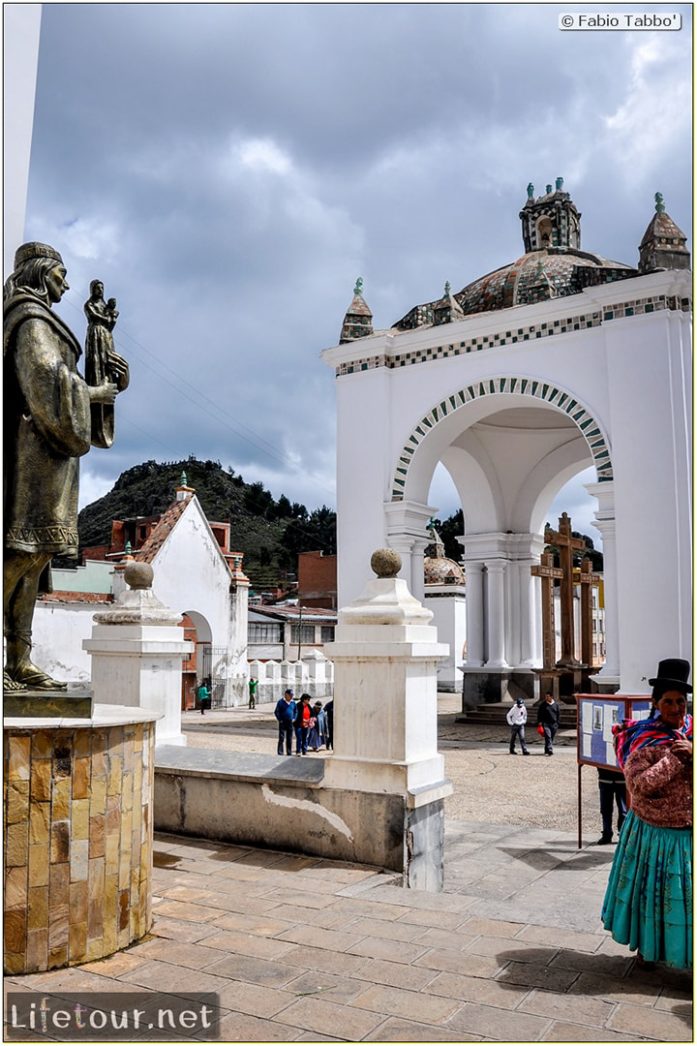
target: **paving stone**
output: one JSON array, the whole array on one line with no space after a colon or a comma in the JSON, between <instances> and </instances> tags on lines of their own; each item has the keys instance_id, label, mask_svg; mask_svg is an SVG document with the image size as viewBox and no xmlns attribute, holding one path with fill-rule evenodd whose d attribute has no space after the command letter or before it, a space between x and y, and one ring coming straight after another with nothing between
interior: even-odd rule
<instances>
[{"instance_id":1,"label":"paving stone","mask_svg":"<svg viewBox=\"0 0 697 1046\"><path fill-rule=\"evenodd\" d=\"M400 920L392 921L359 917L345 926L346 933L353 933L386 939L408 941L421 940L421 936L424 932L422 926L411 924L405 924Z\"/></svg>"},{"instance_id":2,"label":"paving stone","mask_svg":"<svg viewBox=\"0 0 697 1046\"><path fill-rule=\"evenodd\" d=\"M589 972L596 976L601 975L613 978L621 978L627 973L633 961L630 956L614 956L591 954L562 948L553 958L550 953L551 965L560 968L574 969L580 972Z\"/></svg>"},{"instance_id":3,"label":"paving stone","mask_svg":"<svg viewBox=\"0 0 697 1046\"><path fill-rule=\"evenodd\" d=\"M365 959L344 953L338 953L314 947L298 946L284 956L284 964L300 967L304 970L312 969L350 976L361 977L361 971L366 967Z\"/></svg>"},{"instance_id":4,"label":"paving stone","mask_svg":"<svg viewBox=\"0 0 697 1046\"><path fill-rule=\"evenodd\" d=\"M268 908L268 917L272 918L287 921L291 924L306 923L310 918L312 925L330 929L343 929L355 920L355 916L349 913L335 910L331 907L314 910L308 915L308 908L303 908L294 904L280 904ZM222 917L217 923L223 925Z\"/></svg>"},{"instance_id":5,"label":"paving stone","mask_svg":"<svg viewBox=\"0 0 697 1046\"><path fill-rule=\"evenodd\" d=\"M519 1010L536 1015L602 1028L614 1009L614 1004L595 998L576 995L561 994L557 992L542 991L536 989L529 993L519 1007Z\"/></svg>"},{"instance_id":6,"label":"paving stone","mask_svg":"<svg viewBox=\"0 0 697 1046\"><path fill-rule=\"evenodd\" d=\"M504 983L543 988L549 990L561 992L568 991L579 976L578 972L574 970L567 970L533 963L521 962L511 962L506 964L503 970L498 974L496 979Z\"/></svg>"},{"instance_id":7,"label":"paving stone","mask_svg":"<svg viewBox=\"0 0 697 1046\"><path fill-rule=\"evenodd\" d=\"M383 1023L367 1037L367 1041L388 1042L402 1042L471 1041L481 1041L482 1037L441 1026L424 1024L392 1017Z\"/></svg>"},{"instance_id":8,"label":"paving stone","mask_svg":"<svg viewBox=\"0 0 697 1046\"><path fill-rule=\"evenodd\" d=\"M218 961L222 957L219 950L188 942L176 942L163 938L155 938L134 946L130 950L128 954L143 961L158 960L194 970L204 969L212 963Z\"/></svg>"},{"instance_id":9,"label":"paving stone","mask_svg":"<svg viewBox=\"0 0 697 1046\"><path fill-rule=\"evenodd\" d=\"M167 917L181 921L187 921L197 923L204 923L220 916L220 909L185 902L168 900L156 906L154 915Z\"/></svg>"},{"instance_id":10,"label":"paving stone","mask_svg":"<svg viewBox=\"0 0 697 1046\"><path fill-rule=\"evenodd\" d=\"M258 1019L249 1015L237 1013L231 1013L221 1018L216 1027L216 1038L223 1042L248 1042L295 1041L298 1037L298 1033L286 1025L267 1020Z\"/></svg>"},{"instance_id":11,"label":"paving stone","mask_svg":"<svg viewBox=\"0 0 697 1046\"><path fill-rule=\"evenodd\" d=\"M416 936L411 939L417 943L424 944L431 948L443 949L458 952L466 950L475 939L475 935L458 931L451 931L430 927L425 929L415 926ZM395 926L401 926L401 919Z\"/></svg>"},{"instance_id":12,"label":"paving stone","mask_svg":"<svg viewBox=\"0 0 697 1046\"><path fill-rule=\"evenodd\" d=\"M438 975L428 986L428 994L444 996L464 1002L476 1002L512 1010L531 993L528 987L520 987L484 978L469 977L447 972Z\"/></svg>"},{"instance_id":13,"label":"paving stone","mask_svg":"<svg viewBox=\"0 0 697 1046\"><path fill-rule=\"evenodd\" d=\"M296 926L284 931L277 936L276 940L302 945L306 944L312 946L341 952L351 950L353 946L358 944L366 935L359 932L341 931L321 928L311 924Z\"/></svg>"},{"instance_id":14,"label":"paving stone","mask_svg":"<svg viewBox=\"0 0 697 1046\"><path fill-rule=\"evenodd\" d=\"M355 997L366 989L365 981L344 977L324 971L313 970L302 974L285 986L285 992L295 996L299 995L317 997L323 1000L345 1004L350 1004Z\"/></svg>"},{"instance_id":15,"label":"paving stone","mask_svg":"<svg viewBox=\"0 0 697 1046\"><path fill-rule=\"evenodd\" d=\"M155 912L151 933L159 937L181 941L196 942L216 932L216 920L212 923L200 924L172 919Z\"/></svg>"},{"instance_id":16,"label":"paving stone","mask_svg":"<svg viewBox=\"0 0 697 1046\"><path fill-rule=\"evenodd\" d=\"M542 964L550 961L555 954L555 949L536 946L514 939L481 936L472 943L467 950L478 955L495 956L501 962L513 960L520 962L527 962Z\"/></svg>"},{"instance_id":17,"label":"paving stone","mask_svg":"<svg viewBox=\"0 0 697 1046\"><path fill-rule=\"evenodd\" d=\"M344 1037L350 1041L359 1041L369 1034L384 1020L384 1016L364 1010L311 998L304 998L294 1003L282 1012L278 1019L296 1029L306 1029L314 1032L331 1034L340 1029Z\"/></svg>"},{"instance_id":18,"label":"paving stone","mask_svg":"<svg viewBox=\"0 0 697 1046\"><path fill-rule=\"evenodd\" d=\"M621 1003L615 1010L612 1016L607 1023L607 1027L614 1030L646 1036L668 1042L693 1041L692 1026L691 1021L660 1011L626 1003Z\"/></svg>"},{"instance_id":19,"label":"paving stone","mask_svg":"<svg viewBox=\"0 0 697 1046\"><path fill-rule=\"evenodd\" d=\"M676 1007L676 1003L684 1002L688 1004L692 1003L692 995L691 991L674 988L670 986L662 986L660 994L654 1005L656 1009L672 1010Z\"/></svg>"},{"instance_id":20,"label":"paving stone","mask_svg":"<svg viewBox=\"0 0 697 1046\"><path fill-rule=\"evenodd\" d=\"M595 996L609 1002L622 1003L634 1003L648 1007L654 1006L662 986L657 982L652 985L645 982L634 983L632 979L616 979L582 972L575 981L569 990L569 994L575 994Z\"/></svg>"},{"instance_id":21,"label":"paving stone","mask_svg":"<svg viewBox=\"0 0 697 1046\"><path fill-rule=\"evenodd\" d=\"M471 1003L465 1003L459 1012L446 1023L448 1028L474 1033L505 1042L520 1042L540 1040L551 1023L548 1019L537 1017L486 1005Z\"/></svg>"},{"instance_id":22,"label":"paving stone","mask_svg":"<svg viewBox=\"0 0 697 1046\"><path fill-rule=\"evenodd\" d=\"M326 908L336 903L333 895L303 893L296 895L293 892L293 900L296 905L310 910ZM277 905L287 900L289 895L288 891L288 887L283 888L273 887L262 895L269 901ZM309 914L305 917L309 920L311 917Z\"/></svg>"},{"instance_id":23,"label":"paving stone","mask_svg":"<svg viewBox=\"0 0 697 1046\"><path fill-rule=\"evenodd\" d=\"M557 928L531 925L527 925L516 935L515 939L557 947L562 943L566 948L589 953L596 953L605 938L599 934L585 934L570 930L565 931L562 936Z\"/></svg>"},{"instance_id":24,"label":"paving stone","mask_svg":"<svg viewBox=\"0 0 697 1046\"><path fill-rule=\"evenodd\" d=\"M457 916L447 910L441 911L424 908L416 908L407 912L401 917L400 921L404 923L422 926L452 930L456 928Z\"/></svg>"},{"instance_id":25,"label":"paving stone","mask_svg":"<svg viewBox=\"0 0 697 1046\"><path fill-rule=\"evenodd\" d=\"M233 952L240 955L266 959L282 959L286 953L292 950L293 945L287 942L258 935L232 931L224 931L205 939L206 950L215 950L227 952Z\"/></svg>"},{"instance_id":26,"label":"paving stone","mask_svg":"<svg viewBox=\"0 0 697 1046\"><path fill-rule=\"evenodd\" d=\"M383 920L395 920L402 916L410 910L405 904L393 904L374 898L375 891L370 891L357 897L345 896L339 893L335 902L333 911L350 914L355 918L359 917L376 918ZM402 897L411 891L400 890L399 892Z\"/></svg>"},{"instance_id":27,"label":"paving stone","mask_svg":"<svg viewBox=\"0 0 697 1046\"><path fill-rule=\"evenodd\" d=\"M88 963L81 965L80 969L89 972L102 976L117 977L143 963L148 960L135 955L132 950L127 952L118 952L108 958Z\"/></svg>"},{"instance_id":28,"label":"paving stone","mask_svg":"<svg viewBox=\"0 0 697 1046\"><path fill-rule=\"evenodd\" d=\"M560 1042L587 1041L595 1042L602 1041L603 1043L620 1042L652 1041L641 1036L625 1035L611 1031L606 1028L602 1029L602 1040L599 1040L597 1028L559 1021L555 1021L550 1028L542 1037L541 1041Z\"/></svg>"},{"instance_id":29,"label":"paving stone","mask_svg":"<svg viewBox=\"0 0 697 1046\"><path fill-rule=\"evenodd\" d=\"M425 946L406 942L387 940L374 937L365 937L357 943L352 945L346 950L351 954L364 956L369 958L384 959L397 962L409 963L422 955L427 950Z\"/></svg>"},{"instance_id":30,"label":"paving stone","mask_svg":"<svg viewBox=\"0 0 697 1046\"><path fill-rule=\"evenodd\" d=\"M207 968L206 973L217 978L230 978L268 986L274 988L281 988L298 975L297 968L293 966L249 956L235 954L224 957L218 962ZM196 978L196 990L203 990L198 988L198 978Z\"/></svg>"},{"instance_id":31,"label":"paving stone","mask_svg":"<svg viewBox=\"0 0 697 1046\"><path fill-rule=\"evenodd\" d=\"M158 960L151 960L146 963L122 975L119 981L124 991L126 984L142 986L154 990L176 994L180 992L218 992L226 986L225 978L206 972L198 971L194 979L191 969Z\"/></svg>"},{"instance_id":32,"label":"paving stone","mask_svg":"<svg viewBox=\"0 0 697 1046\"><path fill-rule=\"evenodd\" d=\"M490 919L478 916L469 916L459 928L468 934L486 936L491 936L499 938L514 938L527 927L524 923Z\"/></svg>"},{"instance_id":33,"label":"paving stone","mask_svg":"<svg viewBox=\"0 0 697 1046\"><path fill-rule=\"evenodd\" d=\"M376 959L362 964L360 976L371 983L379 983L405 989L418 991L424 988L435 978L436 974L433 970L425 969L418 969L411 965L407 965L389 961Z\"/></svg>"},{"instance_id":34,"label":"paving stone","mask_svg":"<svg viewBox=\"0 0 697 1046\"><path fill-rule=\"evenodd\" d=\"M494 978L503 968L505 964L492 957L480 956L465 952L456 952L452 950L431 949L414 962L414 966L422 966L434 970L451 972L476 977Z\"/></svg>"},{"instance_id":35,"label":"paving stone","mask_svg":"<svg viewBox=\"0 0 697 1046\"><path fill-rule=\"evenodd\" d=\"M261 914L257 915L249 915L238 912L224 912L205 928L209 933L211 929L215 932L221 929L244 932L250 934L255 934L260 936L271 937L293 927L295 922Z\"/></svg>"},{"instance_id":36,"label":"paving stone","mask_svg":"<svg viewBox=\"0 0 697 1046\"><path fill-rule=\"evenodd\" d=\"M445 893L439 894L424 891L412 890L390 885L381 885L370 891L370 896L386 902L392 901L396 905L406 906L413 909L423 908L435 911L448 911L456 914L463 913L463 921L468 904L462 899Z\"/></svg>"},{"instance_id":37,"label":"paving stone","mask_svg":"<svg viewBox=\"0 0 697 1046\"><path fill-rule=\"evenodd\" d=\"M285 991L276 990L266 985L240 981L227 981L225 987L218 991L219 1004L222 1009L231 1010L262 1018L269 1018L281 1011L294 1001L295 996Z\"/></svg>"},{"instance_id":38,"label":"paving stone","mask_svg":"<svg viewBox=\"0 0 697 1046\"><path fill-rule=\"evenodd\" d=\"M421 1020L431 1023L442 1023L459 1009L460 1004L456 999L435 997L423 992L415 992L397 988L373 985L368 988L353 1001L353 1006L368 1009L380 1014L387 1014L408 1019Z\"/></svg>"}]
</instances>

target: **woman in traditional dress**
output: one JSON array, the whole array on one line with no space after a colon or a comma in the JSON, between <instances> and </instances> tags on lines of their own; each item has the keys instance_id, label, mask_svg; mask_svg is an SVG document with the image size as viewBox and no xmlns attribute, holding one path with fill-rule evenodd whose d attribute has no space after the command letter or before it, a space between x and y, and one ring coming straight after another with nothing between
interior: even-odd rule
<instances>
[{"instance_id":1,"label":"woman in traditional dress","mask_svg":"<svg viewBox=\"0 0 697 1046\"><path fill-rule=\"evenodd\" d=\"M659 961L678 968L692 967L692 718L687 712L689 662L678 658L660 661L657 677L648 681L653 688L651 718L640 722L626 721L614 727L618 764L624 772L631 801L615 855L602 910L603 924L617 942L638 950L638 964L647 966Z\"/></svg>"}]
</instances>

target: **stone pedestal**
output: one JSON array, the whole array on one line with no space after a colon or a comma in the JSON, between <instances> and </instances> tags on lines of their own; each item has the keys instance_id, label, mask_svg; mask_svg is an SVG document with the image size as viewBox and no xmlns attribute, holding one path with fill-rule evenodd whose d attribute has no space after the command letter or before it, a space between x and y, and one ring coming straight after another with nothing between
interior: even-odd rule
<instances>
[{"instance_id":1,"label":"stone pedestal","mask_svg":"<svg viewBox=\"0 0 697 1046\"><path fill-rule=\"evenodd\" d=\"M192 644L184 639L184 630L179 626L180 614L165 607L154 594L151 588L153 572L149 564L131 562L125 568L124 575L129 588L122 592L112 607L95 615L91 639L83 641L83 647L92 656L92 685L97 703L139 707L153 713L158 720L156 730L156 744L186 744L186 738L181 729L181 697L182 661L193 649Z\"/></svg>"},{"instance_id":2,"label":"stone pedestal","mask_svg":"<svg viewBox=\"0 0 697 1046\"><path fill-rule=\"evenodd\" d=\"M4 895L5 973L14 974L42 971L102 958L137 941L151 928L152 816L155 716L141 709L96 705L91 719L9 718L4 719L5 847L5 890Z\"/></svg>"},{"instance_id":3,"label":"stone pedestal","mask_svg":"<svg viewBox=\"0 0 697 1046\"><path fill-rule=\"evenodd\" d=\"M401 797L403 816L398 825L393 817L392 831L399 834L401 865L406 885L432 889L443 888L443 798L453 791L444 774L444 761L437 749L437 663L448 654L448 645L437 643L437 631L429 622L433 616L409 592L405 581L395 576L377 578L369 583L363 596L340 612L335 642L324 647L335 666L334 709L334 754L327 764L323 787L364 792Z\"/></svg>"}]
</instances>

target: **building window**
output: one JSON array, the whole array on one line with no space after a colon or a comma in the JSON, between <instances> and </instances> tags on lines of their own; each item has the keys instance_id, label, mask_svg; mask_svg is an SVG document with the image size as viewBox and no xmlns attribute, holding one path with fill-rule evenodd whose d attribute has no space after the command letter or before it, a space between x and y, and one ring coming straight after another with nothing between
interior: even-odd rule
<instances>
[{"instance_id":1,"label":"building window","mask_svg":"<svg viewBox=\"0 0 697 1046\"><path fill-rule=\"evenodd\" d=\"M312 644L315 640L315 629L314 625L303 625L301 626L293 624L291 627L291 641L294 645L298 643L305 644Z\"/></svg>"},{"instance_id":2,"label":"building window","mask_svg":"<svg viewBox=\"0 0 697 1046\"><path fill-rule=\"evenodd\" d=\"M321 639L322 643L330 643L334 641L335 630L334 626L321 626Z\"/></svg>"},{"instance_id":3,"label":"building window","mask_svg":"<svg viewBox=\"0 0 697 1046\"><path fill-rule=\"evenodd\" d=\"M283 639L283 628L282 624L272 623L263 623L251 622L248 627L248 639L249 643L260 643L275 644L282 643Z\"/></svg>"}]
</instances>

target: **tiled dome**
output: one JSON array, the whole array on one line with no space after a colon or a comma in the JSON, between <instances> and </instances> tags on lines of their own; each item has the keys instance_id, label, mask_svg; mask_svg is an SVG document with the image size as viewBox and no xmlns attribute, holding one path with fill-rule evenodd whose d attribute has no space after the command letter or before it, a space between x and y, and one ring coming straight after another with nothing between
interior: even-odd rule
<instances>
[{"instance_id":1,"label":"tiled dome","mask_svg":"<svg viewBox=\"0 0 697 1046\"><path fill-rule=\"evenodd\" d=\"M424 557L424 581L426 585L465 585L465 577L463 569L453 560L441 556L437 557Z\"/></svg>"}]
</instances>

